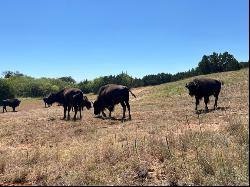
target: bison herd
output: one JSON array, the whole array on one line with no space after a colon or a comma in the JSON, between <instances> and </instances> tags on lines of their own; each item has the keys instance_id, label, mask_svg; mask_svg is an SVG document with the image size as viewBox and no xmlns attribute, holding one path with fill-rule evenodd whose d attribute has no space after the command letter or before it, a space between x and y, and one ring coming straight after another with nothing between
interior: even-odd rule
<instances>
[{"instance_id":1,"label":"bison herd","mask_svg":"<svg viewBox=\"0 0 250 187\"><path fill-rule=\"evenodd\" d=\"M125 114L126 112L126 107L128 110L129 119L131 120L130 108L129 99L129 93L136 97L131 91L128 87L120 85L112 84L107 84L99 89L96 101L92 102L88 100L87 96L85 96L81 90L77 88L66 88L56 93L52 93L43 99L46 108L50 106L54 103L58 103L58 105L63 106L64 110L64 114L63 119L70 119L70 110L74 111L74 119L75 121L78 111L80 115L81 120L82 116L81 112L85 106L89 110L93 105L95 115L101 115L106 118L105 109L108 109L109 113L109 118L111 118L111 113L114 109L115 105L121 104L123 110L123 114L122 121L126 118ZM217 105L218 98L223 82L214 79L204 78L197 78L185 85L188 90L190 96L194 96L196 101L195 105L195 109L197 112L197 107L200 101L204 96L205 111L209 111L208 110L209 97L213 95L215 98L214 109L216 109ZM7 112L6 106L12 107L14 112L16 107L20 105L21 101L17 99L6 99L2 100L3 114L5 110Z\"/></svg>"}]
</instances>

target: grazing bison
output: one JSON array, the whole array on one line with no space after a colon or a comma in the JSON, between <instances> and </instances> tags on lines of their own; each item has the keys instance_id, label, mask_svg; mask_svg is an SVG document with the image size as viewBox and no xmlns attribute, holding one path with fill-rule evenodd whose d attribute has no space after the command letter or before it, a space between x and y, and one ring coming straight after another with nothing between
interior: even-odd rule
<instances>
[{"instance_id":1,"label":"grazing bison","mask_svg":"<svg viewBox=\"0 0 250 187\"><path fill-rule=\"evenodd\" d=\"M189 91L189 95L193 97L194 95L196 100L196 105L195 110L197 110L197 106L199 105L199 101L204 97L205 106L205 110L208 111L208 109L207 105L209 102L209 96L213 95L215 98L214 110L217 106L217 102L219 94L221 89L221 85L223 85L223 83L217 80L206 78L197 78L185 85L187 86L185 86Z\"/></svg>"},{"instance_id":2,"label":"grazing bison","mask_svg":"<svg viewBox=\"0 0 250 187\"><path fill-rule=\"evenodd\" d=\"M81 90L76 88L66 88L56 93L53 93L48 97L47 102L48 104L52 104L56 102L63 105L64 109L64 120L66 117L66 111L68 111L68 121L70 118L70 111L73 106L74 108L75 113L74 117L74 120L76 120L76 116L78 111L80 112L80 118L82 118L81 113L81 107L84 106L82 105L87 106L88 110L91 106L91 103L86 99L88 97L84 96ZM89 103L90 103L90 107L89 108Z\"/></svg>"},{"instance_id":3,"label":"grazing bison","mask_svg":"<svg viewBox=\"0 0 250 187\"><path fill-rule=\"evenodd\" d=\"M46 107L46 103L48 106L48 107L52 106L52 104L48 104L48 97L50 96L43 98L44 103L45 105L45 109Z\"/></svg>"},{"instance_id":4,"label":"grazing bison","mask_svg":"<svg viewBox=\"0 0 250 187\"><path fill-rule=\"evenodd\" d=\"M106 85L101 87L99 90L98 94L97 99L94 103L94 113L95 115L99 115L102 111L102 115L105 117L106 117L106 113L105 115L104 111L107 108L109 111L109 117L111 117L111 113L114 109L114 107L115 105L120 103L122 105L123 109L123 120L125 117L126 107L128 108L129 114L129 119L131 119L130 111L129 98L129 91L135 98L136 96L125 86L112 84L108 84Z\"/></svg>"},{"instance_id":5,"label":"grazing bison","mask_svg":"<svg viewBox=\"0 0 250 187\"><path fill-rule=\"evenodd\" d=\"M13 111L14 112L15 112L15 108L20 105L21 101L15 98L14 99L10 99L2 100L3 110L3 114L5 110L7 112L6 106L12 107Z\"/></svg>"}]
</instances>

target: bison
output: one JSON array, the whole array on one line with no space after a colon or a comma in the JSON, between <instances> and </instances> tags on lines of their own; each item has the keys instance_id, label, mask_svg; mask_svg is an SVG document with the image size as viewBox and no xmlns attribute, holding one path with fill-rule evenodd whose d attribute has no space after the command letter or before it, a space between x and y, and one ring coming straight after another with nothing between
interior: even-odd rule
<instances>
[{"instance_id":1,"label":"bison","mask_svg":"<svg viewBox=\"0 0 250 187\"><path fill-rule=\"evenodd\" d=\"M213 95L215 98L214 109L216 109L217 105L218 97L221 89L221 85L223 85L223 82L214 79L206 78L197 78L187 84L186 85L185 87L189 90L189 94L191 97L195 96L196 101L196 105L195 110L197 110L197 106L199 105L199 101L204 97L205 109L205 111L209 111L208 110L207 104L209 103L209 96Z\"/></svg>"},{"instance_id":2,"label":"bison","mask_svg":"<svg viewBox=\"0 0 250 187\"><path fill-rule=\"evenodd\" d=\"M106 116L106 115L104 111L107 108L109 111L109 116L111 119L111 113L114 109L114 107L115 105L120 103L123 109L123 118L121 119L125 119L126 106L129 112L129 119L131 119L130 109L129 98L129 92L135 97L136 97L131 91L130 89L125 86L113 84L108 84L104 86L103 86L99 89L97 98L93 105L94 105L94 113L95 115L99 115L102 111L102 114L105 118Z\"/></svg>"},{"instance_id":3,"label":"bison","mask_svg":"<svg viewBox=\"0 0 250 187\"><path fill-rule=\"evenodd\" d=\"M64 115L63 119L67 118L66 117L66 113L68 110L68 121L70 118L70 111L73 106L74 108L75 113L74 116L74 120L76 120L76 116L78 111L80 112L80 118L82 118L81 113L81 108L85 106L89 109L91 108L91 102L89 101L88 100L86 96L83 96L83 94L81 90L77 88L66 88L56 93L53 93L48 97L47 102L48 104L52 104L56 102L63 105L64 109Z\"/></svg>"},{"instance_id":4,"label":"bison","mask_svg":"<svg viewBox=\"0 0 250 187\"><path fill-rule=\"evenodd\" d=\"M21 101L19 99L13 98L15 99L10 99L2 100L3 110L3 114L5 110L7 112L6 106L12 107L13 111L14 112L15 112L15 108L20 105Z\"/></svg>"},{"instance_id":5,"label":"bison","mask_svg":"<svg viewBox=\"0 0 250 187\"><path fill-rule=\"evenodd\" d=\"M73 103L75 103L75 104L79 102L77 101L81 101L79 105L78 104L78 109L81 110L83 110L84 106L85 107L89 110L91 107L92 109L92 103L88 100L87 96L83 96L82 100L81 97L82 97L80 93L77 94L73 96Z\"/></svg>"},{"instance_id":6,"label":"bison","mask_svg":"<svg viewBox=\"0 0 250 187\"><path fill-rule=\"evenodd\" d=\"M46 103L48 106L48 107L52 106L52 104L48 104L48 97L50 96L43 98L44 103L45 105L45 109L46 107Z\"/></svg>"}]
</instances>

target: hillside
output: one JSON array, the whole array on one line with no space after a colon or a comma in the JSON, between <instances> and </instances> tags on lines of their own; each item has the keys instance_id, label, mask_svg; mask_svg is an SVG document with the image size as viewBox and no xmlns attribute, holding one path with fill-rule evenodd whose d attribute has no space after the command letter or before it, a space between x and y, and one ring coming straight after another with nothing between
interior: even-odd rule
<instances>
[{"instance_id":1,"label":"hillside","mask_svg":"<svg viewBox=\"0 0 250 187\"><path fill-rule=\"evenodd\" d=\"M123 123L119 120L103 120L94 116L93 109L88 111L84 108L82 120L72 121L61 120L63 113L63 108L55 105L45 109L42 100L25 98L16 112L0 113L0 185L131 185L249 185L248 165L249 153L249 69L243 69L239 71L212 74L204 76L218 79L224 81L218 102L218 109L213 111L214 98L210 96L209 112L204 114L204 103L202 99L199 106L200 114L194 113L195 101L188 94L185 84L194 78L160 85L132 89L137 98L130 97L132 120ZM118 119L122 118L122 109L119 104L115 109L113 116ZM87 95L91 101L95 101L96 95Z\"/></svg>"}]
</instances>

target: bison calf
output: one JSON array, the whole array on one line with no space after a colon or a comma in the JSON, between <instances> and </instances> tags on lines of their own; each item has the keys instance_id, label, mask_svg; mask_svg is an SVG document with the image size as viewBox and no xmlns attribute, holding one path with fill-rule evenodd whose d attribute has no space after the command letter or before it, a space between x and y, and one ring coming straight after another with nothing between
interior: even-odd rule
<instances>
[{"instance_id":1,"label":"bison calf","mask_svg":"<svg viewBox=\"0 0 250 187\"><path fill-rule=\"evenodd\" d=\"M213 95L215 98L214 109L216 109L217 105L218 97L221 89L221 85L223 85L223 83L219 81L214 79L204 78L197 78L187 84L186 85L185 87L189 90L189 95L193 97L194 95L196 100L196 105L195 110L197 110L197 106L199 105L199 101L204 97L205 109L207 112L208 110L207 104L209 103L209 96Z\"/></svg>"},{"instance_id":2,"label":"bison calf","mask_svg":"<svg viewBox=\"0 0 250 187\"><path fill-rule=\"evenodd\" d=\"M46 105L47 103L48 107L52 106L52 104L49 104L48 101L48 97L47 97L43 98L43 99L45 106L46 109Z\"/></svg>"},{"instance_id":3,"label":"bison calf","mask_svg":"<svg viewBox=\"0 0 250 187\"><path fill-rule=\"evenodd\" d=\"M15 112L15 108L21 103L21 101L17 99L5 99L7 100L2 100L3 110L3 114L5 110L7 112L6 106L12 107L13 111L14 112Z\"/></svg>"}]
</instances>

